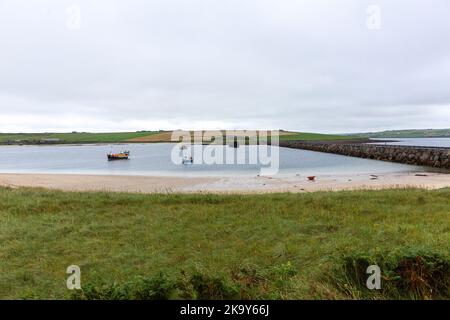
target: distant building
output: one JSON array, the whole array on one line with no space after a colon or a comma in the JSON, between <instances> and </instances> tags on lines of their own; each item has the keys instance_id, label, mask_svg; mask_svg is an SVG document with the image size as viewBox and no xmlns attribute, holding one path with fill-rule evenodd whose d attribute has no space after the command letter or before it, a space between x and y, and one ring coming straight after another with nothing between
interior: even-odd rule
<instances>
[{"instance_id":1,"label":"distant building","mask_svg":"<svg viewBox=\"0 0 450 320\"><path fill-rule=\"evenodd\" d=\"M45 139L42 139L38 142L43 143L56 143L61 142L61 139L57 138L49 138Z\"/></svg>"}]
</instances>

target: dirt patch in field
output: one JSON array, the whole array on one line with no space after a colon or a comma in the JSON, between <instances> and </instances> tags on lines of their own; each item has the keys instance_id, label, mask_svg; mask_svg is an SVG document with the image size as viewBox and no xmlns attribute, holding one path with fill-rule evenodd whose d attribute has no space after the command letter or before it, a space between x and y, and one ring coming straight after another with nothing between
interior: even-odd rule
<instances>
[{"instance_id":1,"label":"dirt patch in field","mask_svg":"<svg viewBox=\"0 0 450 320\"><path fill-rule=\"evenodd\" d=\"M279 136L293 135L298 134L298 132L282 131L280 131L279 134Z\"/></svg>"},{"instance_id":2,"label":"dirt patch in field","mask_svg":"<svg viewBox=\"0 0 450 320\"><path fill-rule=\"evenodd\" d=\"M158 133L146 136L145 136L134 138L125 141L132 142L170 142L171 140L172 131L166 131L164 132Z\"/></svg>"},{"instance_id":3,"label":"dirt patch in field","mask_svg":"<svg viewBox=\"0 0 450 320\"><path fill-rule=\"evenodd\" d=\"M125 141L132 142L171 142L172 131L166 131L164 132L163 132L146 136L134 138ZM296 132L282 131L280 131L279 134L281 136L298 134ZM246 135L245 131L241 130L236 130L238 131L232 132L238 137ZM218 132L216 131L211 131L207 130L203 132L203 135L206 135ZM190 131L192 137L194 131ZM225 133L225 130L220 132Z\"/></svg>"}]
</instances>

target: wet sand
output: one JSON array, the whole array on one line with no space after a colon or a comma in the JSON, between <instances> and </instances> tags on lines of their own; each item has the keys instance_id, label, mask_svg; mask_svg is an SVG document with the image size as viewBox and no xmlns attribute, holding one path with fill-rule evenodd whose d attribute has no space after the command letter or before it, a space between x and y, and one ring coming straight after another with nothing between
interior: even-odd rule
<instances>
[{"instance_id":1,"label":"wet sand","mask_svg":"<svg viewBox=\"0 0 450 320\"><path fill-rule=\"evenodd\" d=\"M309 181L306 176L298 175L282 175L271 177L245 177L241 176L231 177L171 177L137 176L89 175L53 174L0 174L0 185L12 187L34 187L54 189L69 191L98 191L152 193L168 193L175 192L190 193L194 192L209 193L256 193L279 192L302 192L370 189L405 188L409 187L431 189L450 187L450 174L424 172L422 173L415 172L411 173L395 173L371 175L367 174L353 175L329 175L317 176L315 181Z\"/></svg>"}]
</instances>

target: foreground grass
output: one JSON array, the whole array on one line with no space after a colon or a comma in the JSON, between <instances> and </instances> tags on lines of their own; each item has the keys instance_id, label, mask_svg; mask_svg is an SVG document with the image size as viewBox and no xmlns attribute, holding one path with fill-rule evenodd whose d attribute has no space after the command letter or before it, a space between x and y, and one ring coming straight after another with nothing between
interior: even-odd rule
<instances>
[{"instance_id":1,"label":"foreground grass","mask_svg":"<svg viewBox=\"0 0 450 320\"><path fill-rule=\"evenodd\" d=\"M394 291L370 292L359 285L352 268L357 268L362 255L385 267L396 256L408 255L414 258L417 252L436 255L444 262L443 272L444 282L450 271L445 268L450 250L450 189L432 191L414 190L357 191L332 193L249 195L151 195L108 193L73 193L22 188L18 189L0 188L0 298L72 298L72 293L66 289L66 267L75 264L81 267L83 288L87 290L84 298L139 298L143 287L152 289L145 297L166 298L221 298L225 297L293 299L314 298L397 298ZM399 298L448 298L446 288L436 296L412 292L400 293ZM183 290L171 290L177 286Z\"/></svg>"}]
</instances>

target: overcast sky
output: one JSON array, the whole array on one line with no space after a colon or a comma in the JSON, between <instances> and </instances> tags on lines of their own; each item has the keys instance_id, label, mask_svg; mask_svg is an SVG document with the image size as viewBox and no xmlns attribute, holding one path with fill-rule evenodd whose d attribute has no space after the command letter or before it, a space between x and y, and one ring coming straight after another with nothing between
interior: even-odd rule
<instances>
[{"instance_id":1,"label":"overcast sky","mask_svg":"<svg viewBox=\"0 0 450 320\"><path fill-rule=\"evenodd\" d=\"M318 132L353 132L413 128L450 128L450 1L446 0L339 0L120 0L0 0L0 132L73 131L120 131L124 130L245 128L252 129L284 129Z\"/></svg>"}]
</instances>

